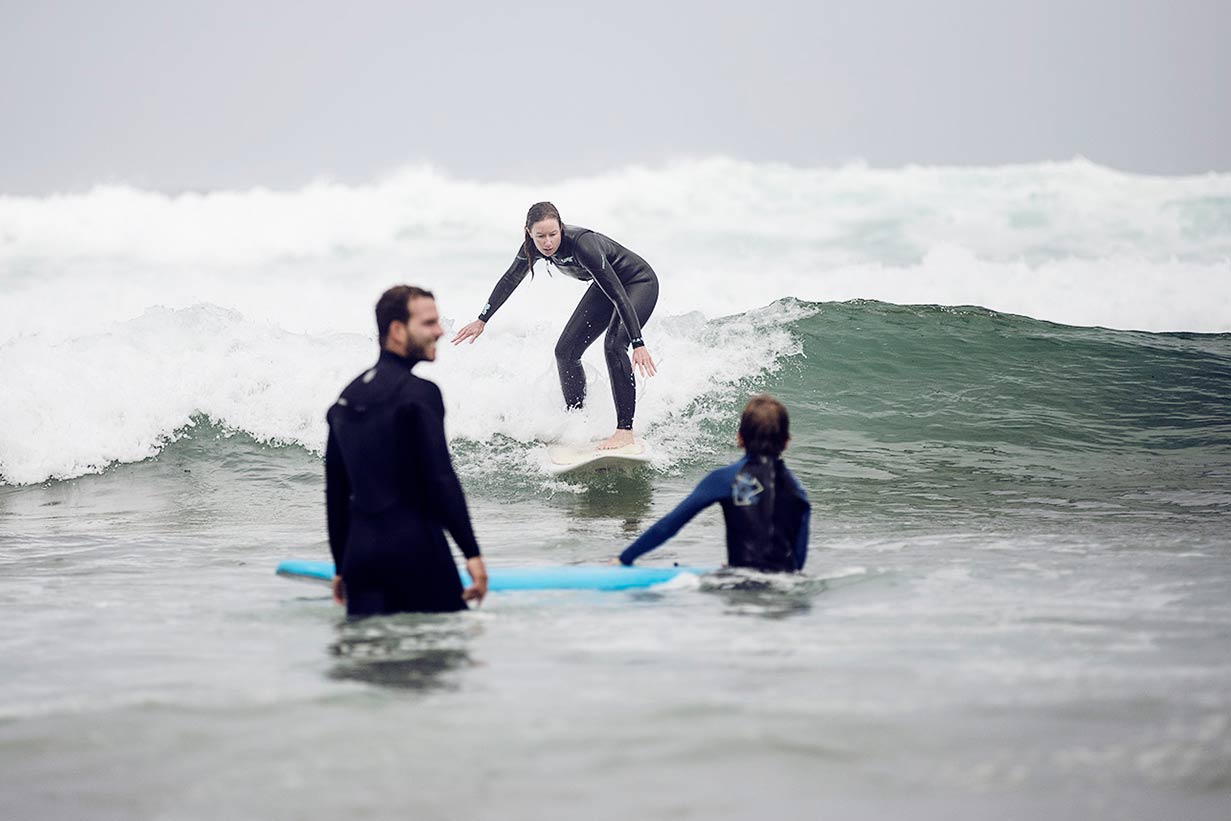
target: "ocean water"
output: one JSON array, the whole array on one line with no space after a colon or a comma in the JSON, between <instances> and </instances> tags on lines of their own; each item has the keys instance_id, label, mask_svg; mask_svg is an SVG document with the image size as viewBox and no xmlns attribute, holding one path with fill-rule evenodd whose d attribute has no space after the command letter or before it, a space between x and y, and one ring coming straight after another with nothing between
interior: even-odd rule
<instances>
[{"instance_id":1,"label":"ocean water","mask_svg":"<svg viewBox=\"0 0 1231 821\"><path fill-rule=\"evenodd\" d=\"M0 197L0 621L0 816L7 818L303 818L307 817L652 818L1226 818L1231 782L1231 175L1172 178L1129 176L1085 161L999 168L801 169L716 159L573 180L548 188L462 181L414 167L367 186L168 195L115 187L44 199ZM483 550L492 566L604 562L682 498L704 473L735 458L734 425L747 394L770 390L791 408L793 441L785 457L814 502L808 572L796 579L682 580L648 592L492 594L477 612L346 622L321 588L273 576L281 558L326 558L321 459L325 408L376 353L370 306L383 288L402 280L433 289L448 327L469 321L516 250L524 207L541 198L642 253L659 272L663 295L645 334L661 374L639 384L638 431L656 455L648 472L558 480L540 471L542 442L600 437L615 424L600 348L586 356L592 401L582 413L563 412L550 351L583 286L539 268L470 346L448 347L418 371L444 390L448 432ZM643 563L714 563L723 557L721 516L709 510Z\"/></svg>"}]
</instances>

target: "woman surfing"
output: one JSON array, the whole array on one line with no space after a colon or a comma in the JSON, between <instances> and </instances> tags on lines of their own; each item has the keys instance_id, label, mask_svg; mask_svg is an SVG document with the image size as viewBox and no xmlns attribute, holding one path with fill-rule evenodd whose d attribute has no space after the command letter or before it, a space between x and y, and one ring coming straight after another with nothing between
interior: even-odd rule
<instances>
[{"instance_id":1,"label":"woman surfing","mask_svg":"<svg viewBox=\"0 0 1231 821\"><path fill-rule=\"evenodd\" d=\"M483 332L487 322L531 271L536 260L543 257L549 266L568 276L591 283L564 328L554 350L566 407L582 408L586 393L585 375L579 358L605 332L604 348L618 424L614 433L596 446L600 449L616 449L632 444L636 396L633 365L647 378L657 371L642 337L642 329L656 306L659 288L656 274L644 259L606 236L582 227L564 224L555 206L548 202L535 203L528 211L523 242L514 260L497 283L478 318L461 328L452 340L455 345L467 340L473 343Z\"/></svg>"}]
</instances>

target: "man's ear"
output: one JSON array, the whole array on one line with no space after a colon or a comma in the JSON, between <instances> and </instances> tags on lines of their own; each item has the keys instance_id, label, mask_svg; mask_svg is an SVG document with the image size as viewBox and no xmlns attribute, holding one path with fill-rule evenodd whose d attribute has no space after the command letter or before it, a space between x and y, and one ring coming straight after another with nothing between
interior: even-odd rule
<instances>
[{"instance_id":1,"label":"man's ear","mask_svg":"<svg viewBox=\"0 0 1231 821\"><path fill-rule=\"evenodd\" d=\"M393 343L399 347L404 347L408 339L408 327L406 323L399 321L390 322L388 337Z\"/></svg>"},{"instance_id":2,"label":"man's ear","mask_svg":"<svg viewBox=\"0 0 1231 821\"><path fill-rule=\"evenodd\" d=\"M743 438L741 433L737 431L736 441L739 448L743 448L745 447Z\"/></svg>"}]
</instances>

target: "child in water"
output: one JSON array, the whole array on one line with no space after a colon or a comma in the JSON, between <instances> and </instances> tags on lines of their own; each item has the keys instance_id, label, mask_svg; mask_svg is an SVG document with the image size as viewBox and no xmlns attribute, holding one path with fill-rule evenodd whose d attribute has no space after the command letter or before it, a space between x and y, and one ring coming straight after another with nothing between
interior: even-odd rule
<instances>
[{"instance_id":1,"label":"child in water","mask_svg":"<svg viewBox=\"0 0 1231 821\"><path fill-rule=\"evenodd\" d=\"M743 411L736 442L747 451L745 457L726 467L714 471L701 481L694 491L670 513L652 526L620 554L618 562L629 566L639 557L667 541L700 511L715 503L721 503L726 525L728 565L767 571L791 572L803 569L807 554L810 505L802 487L780 458L789 441L789 418L785 406L768 394L751 397Z\"/></svg>"}]
</instances>

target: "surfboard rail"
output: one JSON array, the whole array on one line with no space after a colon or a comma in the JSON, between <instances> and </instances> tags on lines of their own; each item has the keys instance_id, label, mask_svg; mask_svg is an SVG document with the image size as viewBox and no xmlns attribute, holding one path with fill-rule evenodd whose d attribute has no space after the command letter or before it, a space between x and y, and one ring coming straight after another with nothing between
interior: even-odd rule
<instances>
[{"instance_id":1,"label":"surfboard rail","mask_svg":"<svg viewBox=\"0 0 1231 821\"><path fill-rule=\"evenodd\" d=\"M666 567L607 565L567 565L563 566L513 567L488 567L488 590L492 592L527 590L597 590L610 591L646 588L669 581L683 574L702 575L718 569L713 567L679 566ZM330 582L334 575L334 564L328 561L300 560L284 560L277 565L276 574L289 578L319 582ZM464 569L459 568L459 575L465 587L471 584L471 579Z\"/></svg>"},{"instance_id":2,"label":"surfboard rail","mask_svg":"<svg viewBox=\"0 0 1231 821\"><path fill-rule=\"evenodd\" d=\"M549 445L545 452L546 458L543 464L543 470L550 475L558 476L579 472L597 472L643 468L651 464L652 457L644 443L638 441L620 448L600 450L591 445L577 446L562 444Z\"/></svg>"}]
</instances>

